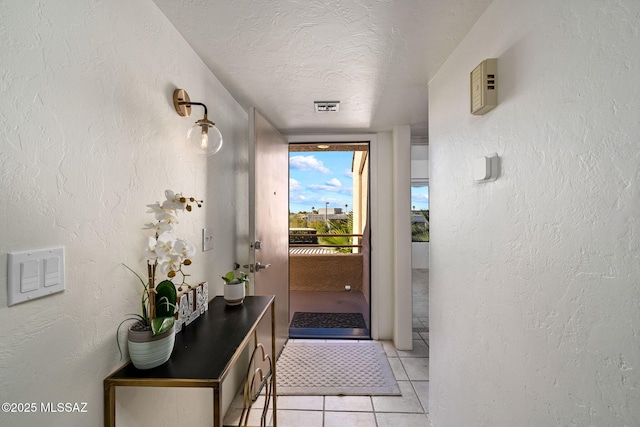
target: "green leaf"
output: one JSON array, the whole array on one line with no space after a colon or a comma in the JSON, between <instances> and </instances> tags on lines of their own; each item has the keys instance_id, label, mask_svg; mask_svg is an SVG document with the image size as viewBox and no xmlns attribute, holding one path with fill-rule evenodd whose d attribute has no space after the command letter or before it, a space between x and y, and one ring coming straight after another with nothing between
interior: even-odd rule
<instances>
[{"instance_id":1,"label":"green leaf","mask_svg":"<svg viewBox=\"0 0 640 427\"><path fill-rule=\"evenodd\" d=\"M167 317L171 316L175 313L177 298L177 292L174 284L169 280L164 280L156 286L156 317Z\"/></svg>"},{"instance_id":2,"label":"green leaf","mask_svg":"<svg viewBox=\"0 0 640 427\"><path fill-rule=\"evenodd\" d=\"M234 271L230 271L224 276L222 276L222 279L226 281L225 282L229 283L233 281L235 278L235 276Z\"/></svg>"},{"instance_id":3,"label":"green leaf","mask_svg":"<svg viewBox=\"0 0 640 427\"><path fill-rule=\"evenodd\" d=\"M172 328L174 324L175 319L172 317L157 317L151 320L152 335L154 336L159 335L166 332Z\"/></svg>"}]
</instances>

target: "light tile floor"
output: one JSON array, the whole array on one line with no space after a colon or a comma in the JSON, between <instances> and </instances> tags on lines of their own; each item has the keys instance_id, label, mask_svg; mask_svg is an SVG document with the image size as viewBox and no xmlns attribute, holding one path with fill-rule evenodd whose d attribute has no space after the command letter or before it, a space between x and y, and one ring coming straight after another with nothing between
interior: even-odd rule
<instances>
[{"instance_id":1,"label":"light tile floor","mask_svg":"<svg viewBox=\"0 0 640 427\"><path fill-rule=\"evenodd\" d=\"M413 351L398 351L391 341L381 341L401 391L402 396L277 396L277 417L278 427L432 427L428 417L429 395L429 336L428 313L428 270L413 270L414 306L413 331ZM242 406L242 399L240 394L234 401L225 418L224 426L237 426ZM260 408L265 407L261 397L254 405L248 425L259 426ZM272 426L272 411L267 411L268 426Z\"/></svg>"},{"instance_id":2,"label":"light tile floor","mask_svg":"<svg viewBox=\"0 0 640 427\"><path fill-rule=\"evenodd\" d=\"M333 426L346 427L408 427L431 426L428 416L429 375L428 342L421 337L414 340L414 351L397 351L391 341L382 342L389 361L401 391L402 396L277 396L278 415L278 427L329 427ZM225 426L236 426L241 413L242 401L241 396L237 396L225 419ZM259 400L252 411L249 425L259 425L259 414L264 402ZM272 413L270 410L267 417L270 427L272 424Z\"/></svg>"}]
</instances>

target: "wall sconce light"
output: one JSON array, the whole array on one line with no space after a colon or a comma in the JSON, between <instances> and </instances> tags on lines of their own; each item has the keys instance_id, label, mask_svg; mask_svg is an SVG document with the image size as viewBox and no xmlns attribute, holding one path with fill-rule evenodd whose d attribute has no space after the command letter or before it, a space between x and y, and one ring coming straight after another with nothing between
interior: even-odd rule
<instances>
[{"instance_id":1,"label":"wall sconce light","mask_svg":"<svg viewBox=\"0 0 640 427\"><path fill-rule=\"evenodd\" d=\"M174 106L178 114L183 117L189 117L191 113L191 105L203 106L204 110L204 117L196 122L187 132L187 142L191 148L193 150L200 154L213 155L219 151L223 143L222 135L214 123L209 120L207 116L207 108L205 104L197 102L191 102L187 92L183 89L175 89L173 96Z\"/></svg>"}]
</instances>

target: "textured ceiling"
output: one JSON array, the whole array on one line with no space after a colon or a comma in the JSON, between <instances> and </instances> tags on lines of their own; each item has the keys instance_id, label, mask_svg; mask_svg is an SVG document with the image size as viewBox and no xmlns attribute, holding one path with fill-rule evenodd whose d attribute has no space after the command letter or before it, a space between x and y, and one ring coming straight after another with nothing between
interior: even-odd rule
<instances>
[{"instance_id":1,"label":"textured ceiling","mask_svg":"<svg viewBox=\"0 0 640 427\"><path fill-rule=\"evenodd\" d=\"M486 8L490 0L153 0L224 85L245 109L254 106L284 133L311 132L385 131L396 125L410 124L415 135L425 134L428 115L428 83L440 66ZM340 101L340 111L336 113L315 113L313 101Z\"/></svg>"}]
</instances>

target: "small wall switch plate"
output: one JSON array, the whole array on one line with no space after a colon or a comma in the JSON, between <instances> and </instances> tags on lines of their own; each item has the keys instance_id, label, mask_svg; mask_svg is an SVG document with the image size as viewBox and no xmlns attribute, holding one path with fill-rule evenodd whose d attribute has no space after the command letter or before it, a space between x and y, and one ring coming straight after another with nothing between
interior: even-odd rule
<instances>
[{"instance_id":1,"label":"small wall switch plate","mask_svg":"<svg viewBox=\"0 0 640 427\"><path fill-rule=\"evenodd\" d=\"M495 153L493 153L488 156L479 158L474 161L473 169L474 179L478 183L495 181L499 174L499 156Z\"/></svg>"},{"instance_id":2,"label":"small wall switch plate","mask_svg":"<svg viewBox=\"0 0 640 427\"><path fill-rule=\"evenodd\" d=\"M202 251L208 251L213 249L213 234L205 228L203 229L202 230Z\"/></svg>"},{"instance_id":3,"label":"small wall switch plate","mask_svg":"<svg viewBox=\"0 0 640 427\"><path fill-rule=\"evenodd\" d=\"M58 247L49 249L9 253L7 259L7 300L8 306L39 298L55 293L64 291L65 287L64 274L64 247Z\"/></svg>"}]
</instances>

